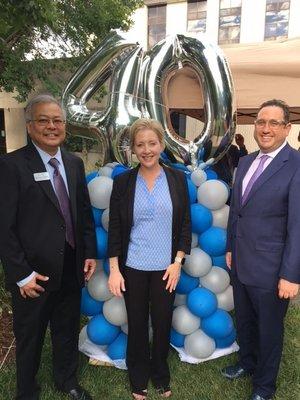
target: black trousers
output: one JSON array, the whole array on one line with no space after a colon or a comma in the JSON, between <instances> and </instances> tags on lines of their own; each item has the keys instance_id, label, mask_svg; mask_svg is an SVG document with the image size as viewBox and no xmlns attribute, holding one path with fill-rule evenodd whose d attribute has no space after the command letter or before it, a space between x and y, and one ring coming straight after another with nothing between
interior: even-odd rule
<instances>
[{"instance_id":1,"label":"black trousers","mask_svg":"<svg viewBox=\"0 0 300 400\"><path fill-rule=\"evenodd\" d=\"M128 339L126 360L129 376L130 383L133 391L146 389L150 378L155 388L166 388L170 382L170 374L167 359L169 348L170 332L172 320L172 316L175 293L171 293L165 289L166 281L161 280L166 271L142 271L127 267L125 267L124 274L126 290L124 294L128 319ZM153 334L152 351L150 351L149 338L149 309L152 322Z\"/></svg>"},{"instance_id":2,"label":"black trousers","mask_svg":"<svg viewBox=\"0 0 300 400\"><path fill-rule=\"evenodd\" d=\"M51 292L46 291L37 298L22 298L18 287L12 290L13 326L16 342L17 395L16 400L39 400L39 387L36 381L36 375L38 371L45 334L48 324L50 328L52 344L53 372L54 382L58 389L69 390L77 385L76 373L78 364L78 341L80 318L80 309L81 291L76 276L75 252L67 243L65 249L64 268L61 286L59 290Z\"/></svg>"},{"instance_id":3,"label":"black trousers","mask_svg":"<svg viewBox=\"0 0 300 400\"><path fill-rule=\"evenodd\" d=\"M277 289L272 290L264 289L246 285L240 282L237 276L232 276L238 341L240 348L240 362L241 366L253 374L253 391L263 397L273 396L276 390L276 383L282 352L284 328L284 319L290 301L279 298Z\"/></svg>"}]
</instances>

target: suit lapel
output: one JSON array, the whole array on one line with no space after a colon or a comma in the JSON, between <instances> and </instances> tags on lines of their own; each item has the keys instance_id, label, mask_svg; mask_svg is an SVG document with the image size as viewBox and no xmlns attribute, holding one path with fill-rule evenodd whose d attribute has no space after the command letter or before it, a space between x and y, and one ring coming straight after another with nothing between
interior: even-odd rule
<instances>
[{"instance_id":1,"label":"suit lapel","mask_svg":"<svg viewBox=\"0 0 300 400\"><path fill-rule=\"evenodd\" d=\"M128 204L127 213L128 227L130 232L133 222L134 202L135 191L136 185L137 176L139 168L139 164L137 167L132 170L129 176L127 190L128 201L127 204Z\"/></svg>"},{"instance_id":2,"label":"suit lapel","mask_svg":"<svg viewBox=\"0 0 300 400\"><path fill-rule=\"evenodd\" d=\"M165 172L169 188L170 195L172 203L173 209L173 215L172 219L173 233L175 229L177 225L178 211L177 213L178 196L176 188L176 183L173 176L170 172L169 167L162 165Z\"/></svg>"},{"instance_id":3,"label":"suit lapel","mask_svg":"<svg viewBox=\"0 0 300 400\"><path fill-rule=\"evenodd\" d=\"M73 161L69 154L65 151L65 150L61 149L61 152L67 179L70 202L74 226L76 226L77 206L77 199L76 195L77 189L76 169Z\"/></svg>"},{"instance_id":4,"label":"suit lapel","mask_svg":"<svg viewBox=\"0 0 300 400\"><path fill-rule=\"evenodd\" d=\"M238 203L241 207L242 201L242 186L244 178L252 163L257 156L259 152L254 152L256 153L250 154L247 158L246 156L242 165L241 163L241 168L238 168L234 185L235 185L237 189L237 193Z\"/></svg>"},{"instance_id":5,"label":"suit lapel","mask_svg":"<svg viewBox=\"0 0 300 400\"><path fill-rule=\"evenodd\" d=\"M26 156L28 164L29 167L33 174L36 173L42 172L46 172L45 166L42 160L37 151L32 144L28 144L26 152ZM57 197L54 191L50 180L46 180L44 181L39 181L38 184L44 192L49 199L54 205L61 214L60 208Z\"/></svg>"},{"instance_id":6,"label":"suit lapel","mask_svg":"<svg viewBox=\"0 0 300 400\"><path fill-rule=\"evenodd\" d=\"M254 184L243 206L245 206L251 198L264 183L271 178L274 174L280 170L288 159L289 158L290 146L286 145L275 157L259 177Z\"/></svg>"}]
</instances>

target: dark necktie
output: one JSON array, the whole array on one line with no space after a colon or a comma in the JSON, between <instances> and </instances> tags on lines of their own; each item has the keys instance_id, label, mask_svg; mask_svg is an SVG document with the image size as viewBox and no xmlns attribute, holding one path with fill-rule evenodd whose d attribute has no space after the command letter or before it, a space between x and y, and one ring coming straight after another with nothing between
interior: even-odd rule
<instances>
[{"instance_id":1,"label":"dark necktie","mask_svg":"<svg viewBox=\"0 0 300 400\"><path fill-rule=\"evenodd\" d=\"M63 179L59 171L59 161L55 158L50 158L49 164L54 168L53 177L54 186L62 214L64 218L66 226L66 240L72 248L75 248L75 244L73 226L71 214L70 202L66 187Z\"/></svg>"},{"instance_id":2,"label":"dark necktie","mask_svg":"<svg viewBox=\"0 0 300 400\"><path fill-rule=\"evenodd\" d=\"M247 199L252 188L254 184L260 175L262 174L265 162L271 157L267 155L264 155L260 157L259 163L257 168L254 172L249 181L242 196L242 204L244 204Z\"/></svg>"}]
</instances>

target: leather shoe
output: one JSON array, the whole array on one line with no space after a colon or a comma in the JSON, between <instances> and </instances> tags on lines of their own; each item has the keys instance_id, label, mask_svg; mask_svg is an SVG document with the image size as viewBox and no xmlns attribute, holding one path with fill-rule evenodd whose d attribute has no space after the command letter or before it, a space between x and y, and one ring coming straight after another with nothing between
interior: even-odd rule
<instances>
[{"instance_id":1,"label":"leather shoe","mask_svg":"<svg viewBox=\"0 0 300 400\"><path fill-rule=\"evenodd\" d=\"M272 397L263 397L257 394L253 394L250 398L249 400L272 400Z\"/></svg>"},{"instance_id":2,"label":"leather shoe","mask_svg":"<svg viewBox=\"0 0 300 400\"><path fill-rule=\"evenodd\" d=\"M226 377L227 379L231 379L231 380L240 378L252 375L251 373L243 368L238 364L237 365L229 366L222 369L221 372L222 376Z\"/></svg>"},{"instance_id":3,"label":"leather shoe","mask_svg":"<svg viewBox=\"0 0 300 400\"><path fill-rule=\"evenodd\" d=\"M86 390L79 386L77 386L77 387L70 390L67 393L70 399L75 400L92 400L92 398Z\"/></svg>"}]
</instances>

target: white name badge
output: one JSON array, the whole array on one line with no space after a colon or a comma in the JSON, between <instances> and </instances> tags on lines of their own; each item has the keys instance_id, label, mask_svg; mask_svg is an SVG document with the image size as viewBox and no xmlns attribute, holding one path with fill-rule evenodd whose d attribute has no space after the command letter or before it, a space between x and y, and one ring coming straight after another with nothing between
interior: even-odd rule
<instances>
[{"instance_id":1,"label":"white name badge","mask_svg":"<svg viewBox=\"0 0 300 400\"><path fill-rule=\"evenodd\" d=\"M42 172L38 173L34 173L34 175L33 173L34 179L36 182L41 181L50 180L50 177L48 172Z\"/></svg>"}]
</instances>

